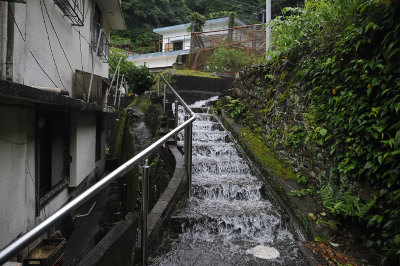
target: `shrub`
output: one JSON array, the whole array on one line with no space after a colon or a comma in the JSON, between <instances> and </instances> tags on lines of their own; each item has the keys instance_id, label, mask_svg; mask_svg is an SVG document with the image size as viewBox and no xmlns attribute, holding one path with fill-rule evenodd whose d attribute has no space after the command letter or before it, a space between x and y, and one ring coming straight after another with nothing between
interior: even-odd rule
<instances>
[{"instance_id":1,"label":"shrub","mask_svg":"<svg viewBox=\"0 0 400 266\"><path fill-rule=\"evenodd\" d=\"M128 56L123 50L115 49L110 49L109 66L110 64L109 76L111 80L115 72L119 61L122 56L122 59L120 65L120 74L124 74L128 84L130 88L130 91L139 95L148 90L155 84L155 79L153 75L146 66L136 66L131 62L126 60Z\"/></svg>"},{"instance_id":2,"label":"shrub","mask_svg":"<svg viewBox=\"0 0 400 266\"><path fill-rule=\"evenodd\" d=\"M209 72L213 72L217 71L220 72L233 71L237 71L246 66L246 57L245 53L241 50L228 47L224 45L220 45L214 52L211 57L205 70Z\"/></svg>"}]
</instances>

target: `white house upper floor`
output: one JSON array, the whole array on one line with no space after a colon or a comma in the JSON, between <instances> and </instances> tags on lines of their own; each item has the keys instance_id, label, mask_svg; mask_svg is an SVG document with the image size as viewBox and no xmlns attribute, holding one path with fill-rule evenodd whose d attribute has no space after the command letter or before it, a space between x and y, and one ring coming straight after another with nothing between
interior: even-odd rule
<instances>
[{"instance_id":1,"label":"white house upper floor","mask_svg":"<svg viewBox=\"0 0 400 266\"><path fill-rule=\"evenodd\" d=\"M190 23L183 24L153 29L153 32L162 36L160 39L160 52L148 54L141 54L129 56L128 59L137 65L145 65L151 68L162 68L171 67L176 61L178 55L182 55L189 54L191 45ZM225 17L216 19L206 20L202 29L205 35L224 34L223 30L226 30L226 35L229 27L229 17ZM234 26L241 26L245 25L241 20L235 19Z\"/></svg>"}]
</instances>

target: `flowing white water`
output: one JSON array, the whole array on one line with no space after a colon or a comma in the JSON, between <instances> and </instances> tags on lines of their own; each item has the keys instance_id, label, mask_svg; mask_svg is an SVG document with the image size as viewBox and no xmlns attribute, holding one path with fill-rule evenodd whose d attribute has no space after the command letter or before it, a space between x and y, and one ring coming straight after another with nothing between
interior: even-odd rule
<instances>
[{"instance_id":1,"label":"flowing white water","mask_svg":"<svg viewBox=\"0 0 400 266\"><path fill-rule=\"evenodd\" d=\"M213 116L207 112L198 114L198 118L193 124L193 164L192 171L193 177L192 198L187 205L171 218L180 231L179 235L160 255L151 261L156 265L309 265L299 250L298 243L281 216L282 209L263 198L260 192L262 184L253 174L248 162L239 154L228 134ZM207 101L196 102L193 106L198 111ZM179 116L179 123L183 122L184 112L180 109ZM183 142L178 140L178 145L183 146ZM182 140L183 134L177 136Z\"/></svg>"}]
</instances>

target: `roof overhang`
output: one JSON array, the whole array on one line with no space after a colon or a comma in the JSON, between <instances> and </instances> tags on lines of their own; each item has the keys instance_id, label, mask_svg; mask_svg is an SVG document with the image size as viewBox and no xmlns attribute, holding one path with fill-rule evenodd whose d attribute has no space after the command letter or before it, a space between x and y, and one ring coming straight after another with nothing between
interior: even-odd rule
<instances>
[{"instance_id":1,"label":"roof overhang","mask_svg":"<svg viewBox=\"0 0 400 266\"><path fill-rule=\"evenodd\" d=\"M170 32L181 30L185 30L192 24L188 23L186 24L182 24L153 29L153 32L158 34L163 35ZM229 17L222 17L224 18L220 18L208 20L205 21L205 25L202 27L207 26L216 23L227 23L227 25L229 21ZM238 19L235 19L235 25L242 26L246 24L244 23ZM228 27L228 26L229 25L225 26Z\"/></svg>"},{"instance_id":2,"label":"roof overhang","mask_svg":"<svg viewBox=\"0 0 400 266\"><path fill-rule=\"evenodd\" d=\"M112 29L120 30L124 30L127 28L126 27L122 11L121 4L120 0L97 0L96 2L98 5L103 15Z\"/></svg>"}]
</instances>

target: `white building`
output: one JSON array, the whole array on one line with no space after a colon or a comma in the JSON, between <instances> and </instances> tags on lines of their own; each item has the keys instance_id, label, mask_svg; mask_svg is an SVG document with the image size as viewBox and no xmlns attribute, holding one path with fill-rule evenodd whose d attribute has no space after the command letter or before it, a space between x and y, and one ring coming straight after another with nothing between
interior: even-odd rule
<instances>
[{"instance_id":1,"label":"white building","mask_svg":"<svg viewBox=\"0 0 400 266\"><path fill-rule=\"evenodd\" d=\"M124 29L125 25L122 14L120 0L16 0L14 1L0 1L0 76L0 249L53 213L103 174L105 162L105 114L103 106L109 68L108 63L108 41L111 29ZM93 84L90 90L89 85L93 69ZM94 52L100 39L98 53ZM90 92L89 103L87 101Z\"/></svg>"},{"instance_id":2,"label":"white building","mask_svg":"<svg viewBox=\"0 0 400 266\"><path fill-rule=\"evenodd\" d=\"M163 36L160 39L160 48L161 52L148 54L141 54L129 56L128 60L132 61L135 65L145 65L151 69L159 69L171 67L176 61L178 55L185 55L189 54L191 45L191 34L189 30L191 23L183 24L153 29L154 32ZM225 35L228 34L229 17L225 17L211 20L206 20L203 30L204 34L210 36L223 34L225 29ZM235 19L235 26L242 26L246 24L237 19Z\"/></svg>"}]
</instances>

